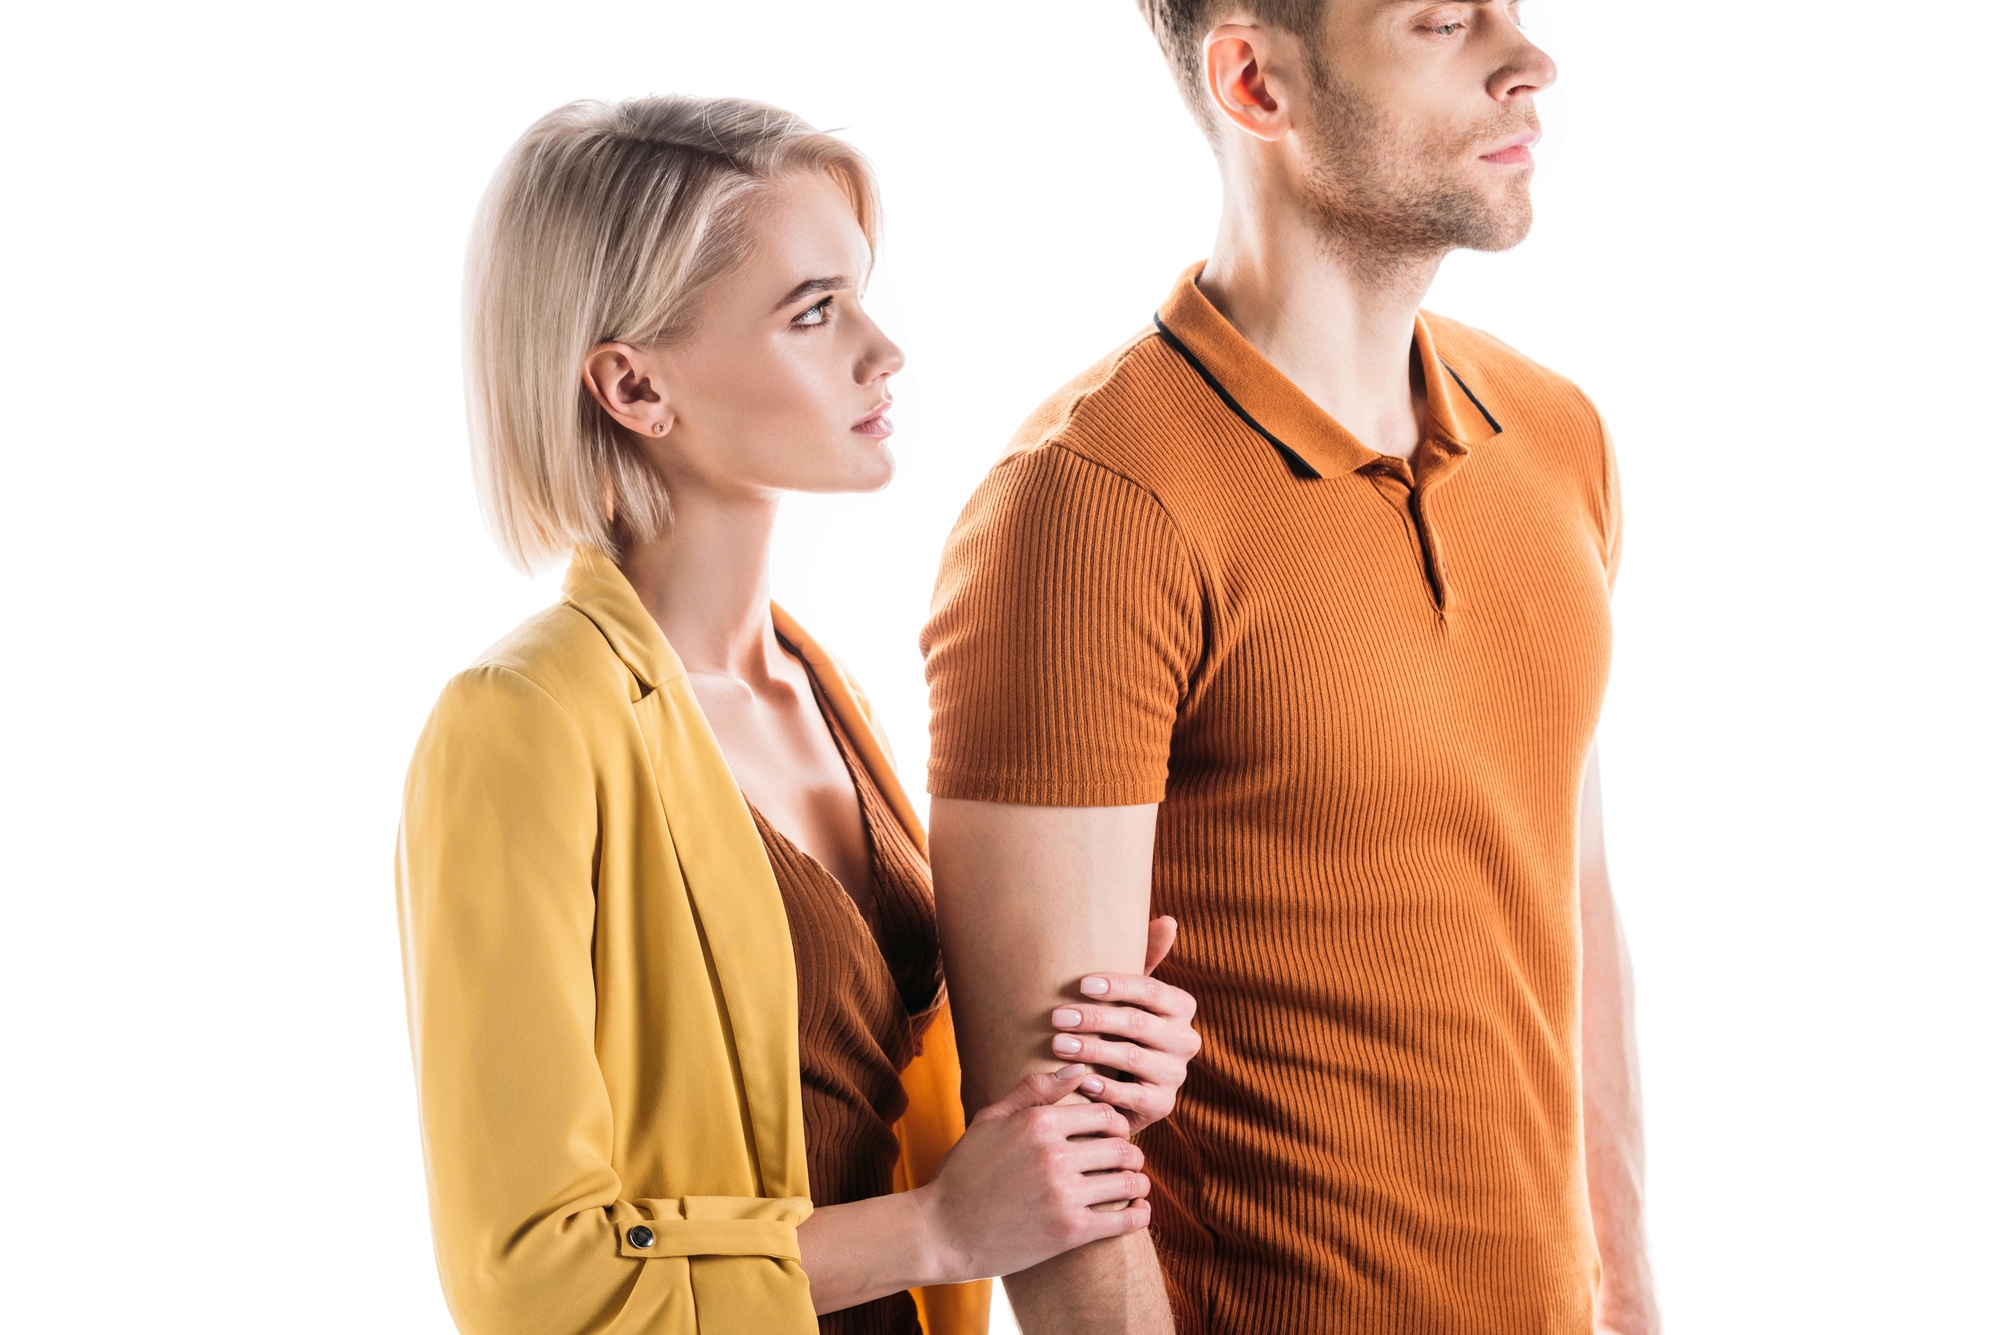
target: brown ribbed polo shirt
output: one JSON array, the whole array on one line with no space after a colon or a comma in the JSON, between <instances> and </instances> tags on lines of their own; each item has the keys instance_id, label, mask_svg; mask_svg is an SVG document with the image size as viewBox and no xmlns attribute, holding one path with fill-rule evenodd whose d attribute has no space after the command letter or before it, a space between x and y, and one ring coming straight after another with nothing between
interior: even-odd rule
<instances>
[{"instance_id":1,"label":"brown ribbed polo shirt","mask_svg":"<svg viewBox=\"0 0 2000 1335\"><path fill-rule=\"evenodd\" d=\"M1182 1331L1588 1335L1595 1270L1583 1172L1579 1086L1577 824L1580 785L1608 671L1619 506L1609 442L1594 408L1574 386L1478 331L1426 314L1414 330L1431 414L1412 464L1368 450L1265 361L1201 295L1187 272L1150 328L1058 393L1033 416L969 503L948 546L924 643L933 708L930 790L941 797L1046 805L1160 804L1152 907L1183 924L1162 976L1198 997L1204 1044L1173 1117L1146 1132L1158 1244Z\"/></svg>"}]
</instances>

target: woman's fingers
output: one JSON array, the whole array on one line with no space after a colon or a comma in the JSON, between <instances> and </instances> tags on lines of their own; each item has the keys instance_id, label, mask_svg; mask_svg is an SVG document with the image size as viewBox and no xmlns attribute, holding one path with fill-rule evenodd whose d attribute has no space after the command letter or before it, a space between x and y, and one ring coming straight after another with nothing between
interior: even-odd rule
<instances>
[{"instance_id":1,"label":"woman's fingers","mask_svg":"<svg viewBox=\"0 0 2000 1335\"><path fill-rule=\"evenodd\" d=\"M1087 1000L1107 1007L1140 1011L1176 1021L1186 1021L1195 1014L1196 1002L1191 994L1147 976L1101 973L1087 976L1079 982L1079 990Z\"/></svg>"},{"instance_id":2,"label":"woman's fingers","mask_svg":"<svg viewBox=\"0 0 2000 1335\"><path fill-rule=\"evenodd\" d=\"M1144 1199L1150 1190L1150 1180L1138 1171L1112 1171L1080 1177L1078 1193L1073 1199L1076 1204L1091 1206L1124 1201L1136 1201Z\"/></svg>"},{"instance_id":3,"label":"woman's fingers","mask_svg":"<svg viewBox=\"0 0 2000 1335\"><path fill-rule=\"evenodd\" d=\"M1080 1065L1073 1064L1055 1073L1036 1073L1025 1078L1001 1099L981 1110L971 1119L974 1125L1015 1114L1031 1108L1054 1104L1076 1090L1089 1073Z\"/></svg>"},{"instance_id":4,"label":"woman's fingers","mask_svg":"<svg viewBox=\"0 0 2000 1335\"><path fill-rule=\"evenodd\" d=\"M1087 1210L1079 1211L1079 1217L1071 1242L1072 1246L1144 1230L1150 1223L1150 1202L1142 1198L1132 1199L1127 1209L1106 1211Z\"/></svg>"},{"instance_id":5,"label":"woman's fingers","mask_svg":"<svg viewBox=\"0 0 2000 1335\"><path fill-rule=\"evenodd\" d=\"M1112 1137L1128 1141L1132 1133L1130 1122L1116 1109L1106 1104L1091 1102L1035 1108L1020 1114L1027 1119L1030 1132L1040 1142L1050 1145L1082 1137Z\"/></svg>"},{"instance_id":6,"label":"woman's fingers","mask_svg":"<svg viewBox=\"0 0 2000 1335\"><path fill-rule=\"evenodd\" d=\"M1148 927L1148 940L1143 973L1150 976L1170 951L1177 937L1178 924L1176 920L1167 915L1150 920Z\"/></svg>"},{"instance_id":7,"label":"woman's fingers","mask_svg":"<svg viewBox=\"0 0 2000 1335\"><path fill-rule=\"evenodd\" d=\"M1100 1005L1078 1004L1058 1008L1050 1014L1053 1027L1061 1031L1102 1034L1123 1039L1184 1057L1193 1056L1200 1048L1200 1039L1185 1016L1171 1013L1157 1013L1131 1005ZM1171 999L1163 999L1164 1004L1171 1004Z\"/></svg>"},{"instance_id":8,"label":"woman's fingers","mask_svg":"<svg viewBox=\"0 0 2000 1335\"><path fill-rule=\"evenodd\" d=\"M1092 1100L1116 1107L1128 1114L1128 1120L1141 1128L1167 1117L1174 1105L1174 1093L1158 1084L1122 1081L1091 1077L1082 1082L1079 1091Z\"/></svg>"},{"instance_id":9,"label":"woman's fingers","mask_svg":"<svg viewBox=\"0 0 2000 1335\"><path fill-rule=\"evenodd\" d=\"M1140 1081L1176 1089L1185 1081L1186 1059L1174 1054L1160 1052L1138 1044L1103 1040L1088 1036L1072 1034L1058 1034L1052 1041L1052 1050L1060 1059L1123 1072ZM1096 1091L1083 1091L1094 1098Z\"/></svg>"},{"instance_id":10,"label":"woman's fingers","mask_svg":"<svg viewBox=\"0 0 2000 1335\"><path fill-rule=\"evenodd\" d=\"M1139 1128L1150 1125L1171 1113L1177 1091L1186 1079L1188 1063L1201 1049L1201 1040L1193 1026L1194 998L1186 992L1145 976L1105 973L1084 977L1078 989L1093 1000L1060 1007L1051 1013L1051 1024L1059 1031L1051 1040L1051 1051L1062 1060L1087 1064L1098 1069L1079 1084L1079 1091L1092 1100L1125 1109ZM1153 925L1160 942L1171 945L1172 919L1159 919ZM1132 1077L1130 1082L1111 1079L1113 1072Z\"/></svg>"},{"instance_id":11,"label":"woman's fingers","mask_svg":"<svg viewBox=\"0 0 2000 1335\"><path fill-rule=\"evenodd\" d=\"M1110 1137L1073 1141L1062 1151L1060 1160L1063 1171L1081 1174L1108 1172L1114 1170L1137 1172L1143 1168L1145 1160L1143 1151L1128 1140Z\"/></svg>"}]
</instances>

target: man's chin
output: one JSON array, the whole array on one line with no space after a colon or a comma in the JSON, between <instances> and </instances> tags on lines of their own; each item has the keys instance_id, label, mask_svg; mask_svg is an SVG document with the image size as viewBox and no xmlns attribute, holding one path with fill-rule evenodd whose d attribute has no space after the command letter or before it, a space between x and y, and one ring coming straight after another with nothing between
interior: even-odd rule
<instances>
[{"instance_id":1,"label":"man's chin","mask_svg":"<svg viewBox=\"0 0 2000 1335\"><path fill-rule=\"evenodd\" d=\"M1502 252L1520 245L1530 233L1533 220L1533 205L1524 183L1518 192L1491 203L1479 225L1468 230L1469 234L1460 241L1461 248L1490 252Z\"/></svg>"},{"instance_id":2,"label":"man's chin","mask_svg":"<svg viewBox=\"0 0 2000 1335\"><path fill-rule=\"evenodd\" d=\"M1481 248L1496 252L1510 250L1525 242L1532 229L1533 215L1531 205L1523 205L1519 210L1505 219L1494 229L1493 244Z\"/></svg>"}]
</instances>

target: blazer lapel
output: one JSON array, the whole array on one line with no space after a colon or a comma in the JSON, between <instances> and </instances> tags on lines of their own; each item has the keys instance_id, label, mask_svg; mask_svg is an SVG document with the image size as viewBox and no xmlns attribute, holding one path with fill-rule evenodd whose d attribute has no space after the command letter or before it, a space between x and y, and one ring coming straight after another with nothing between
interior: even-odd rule
<instances>
[{"instance_id":1,"label":"blazer lapel","mask_svg":"<svg viewBox=\"0 0 2000 1335\"><path fill-rule=\"evenodd\" d=\"M801 1106L796 970L787 915L761 839L746 804L683 674L664 683L637 706L653 759L664 813L713 965L741 1075L765 1193L772 1197L809 1196Z\"/></svg>"},{"instance_id":2,"label":"blazer lapel","mask_svg":"<svg viewBox=\"0 0 2000 1335\"><path fill-rule=\"evenodd\" d=\"M809 1196L803 1129L797 1030L797 981L787 914L755 823L694 695L679 659L616 565L599 553L579 548L565 584L565 597L596 624L636 678L634 710L649 749L661 802L686 887L706 942L740 1076L764 1192L772 1197Z\"/></svg>"}]
</instances>

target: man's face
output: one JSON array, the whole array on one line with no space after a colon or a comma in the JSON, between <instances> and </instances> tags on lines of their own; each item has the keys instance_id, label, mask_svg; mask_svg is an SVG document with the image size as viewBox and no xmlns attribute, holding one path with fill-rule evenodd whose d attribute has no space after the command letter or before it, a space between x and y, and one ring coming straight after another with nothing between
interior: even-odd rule
<instances>
[{"instance_id":1,"label":"man's face","mask_svg":"<svg viewBox=\"0 0 2000 1335\"><path fill-rule=\"evenodd\" d=\"M1530 149L1540 132L1533 94L1554 80L1554 64L1521 32L1519 0L1461 0L1455 4L1404 0L1329 0L1318 42L1307 47L1312 103L1297 123L1307 166L1307 200L1334 243L1383 259L1430 258L1457 248L1508 249L1524 239L1532 222Z\"/></svg>"}]
</instances>

